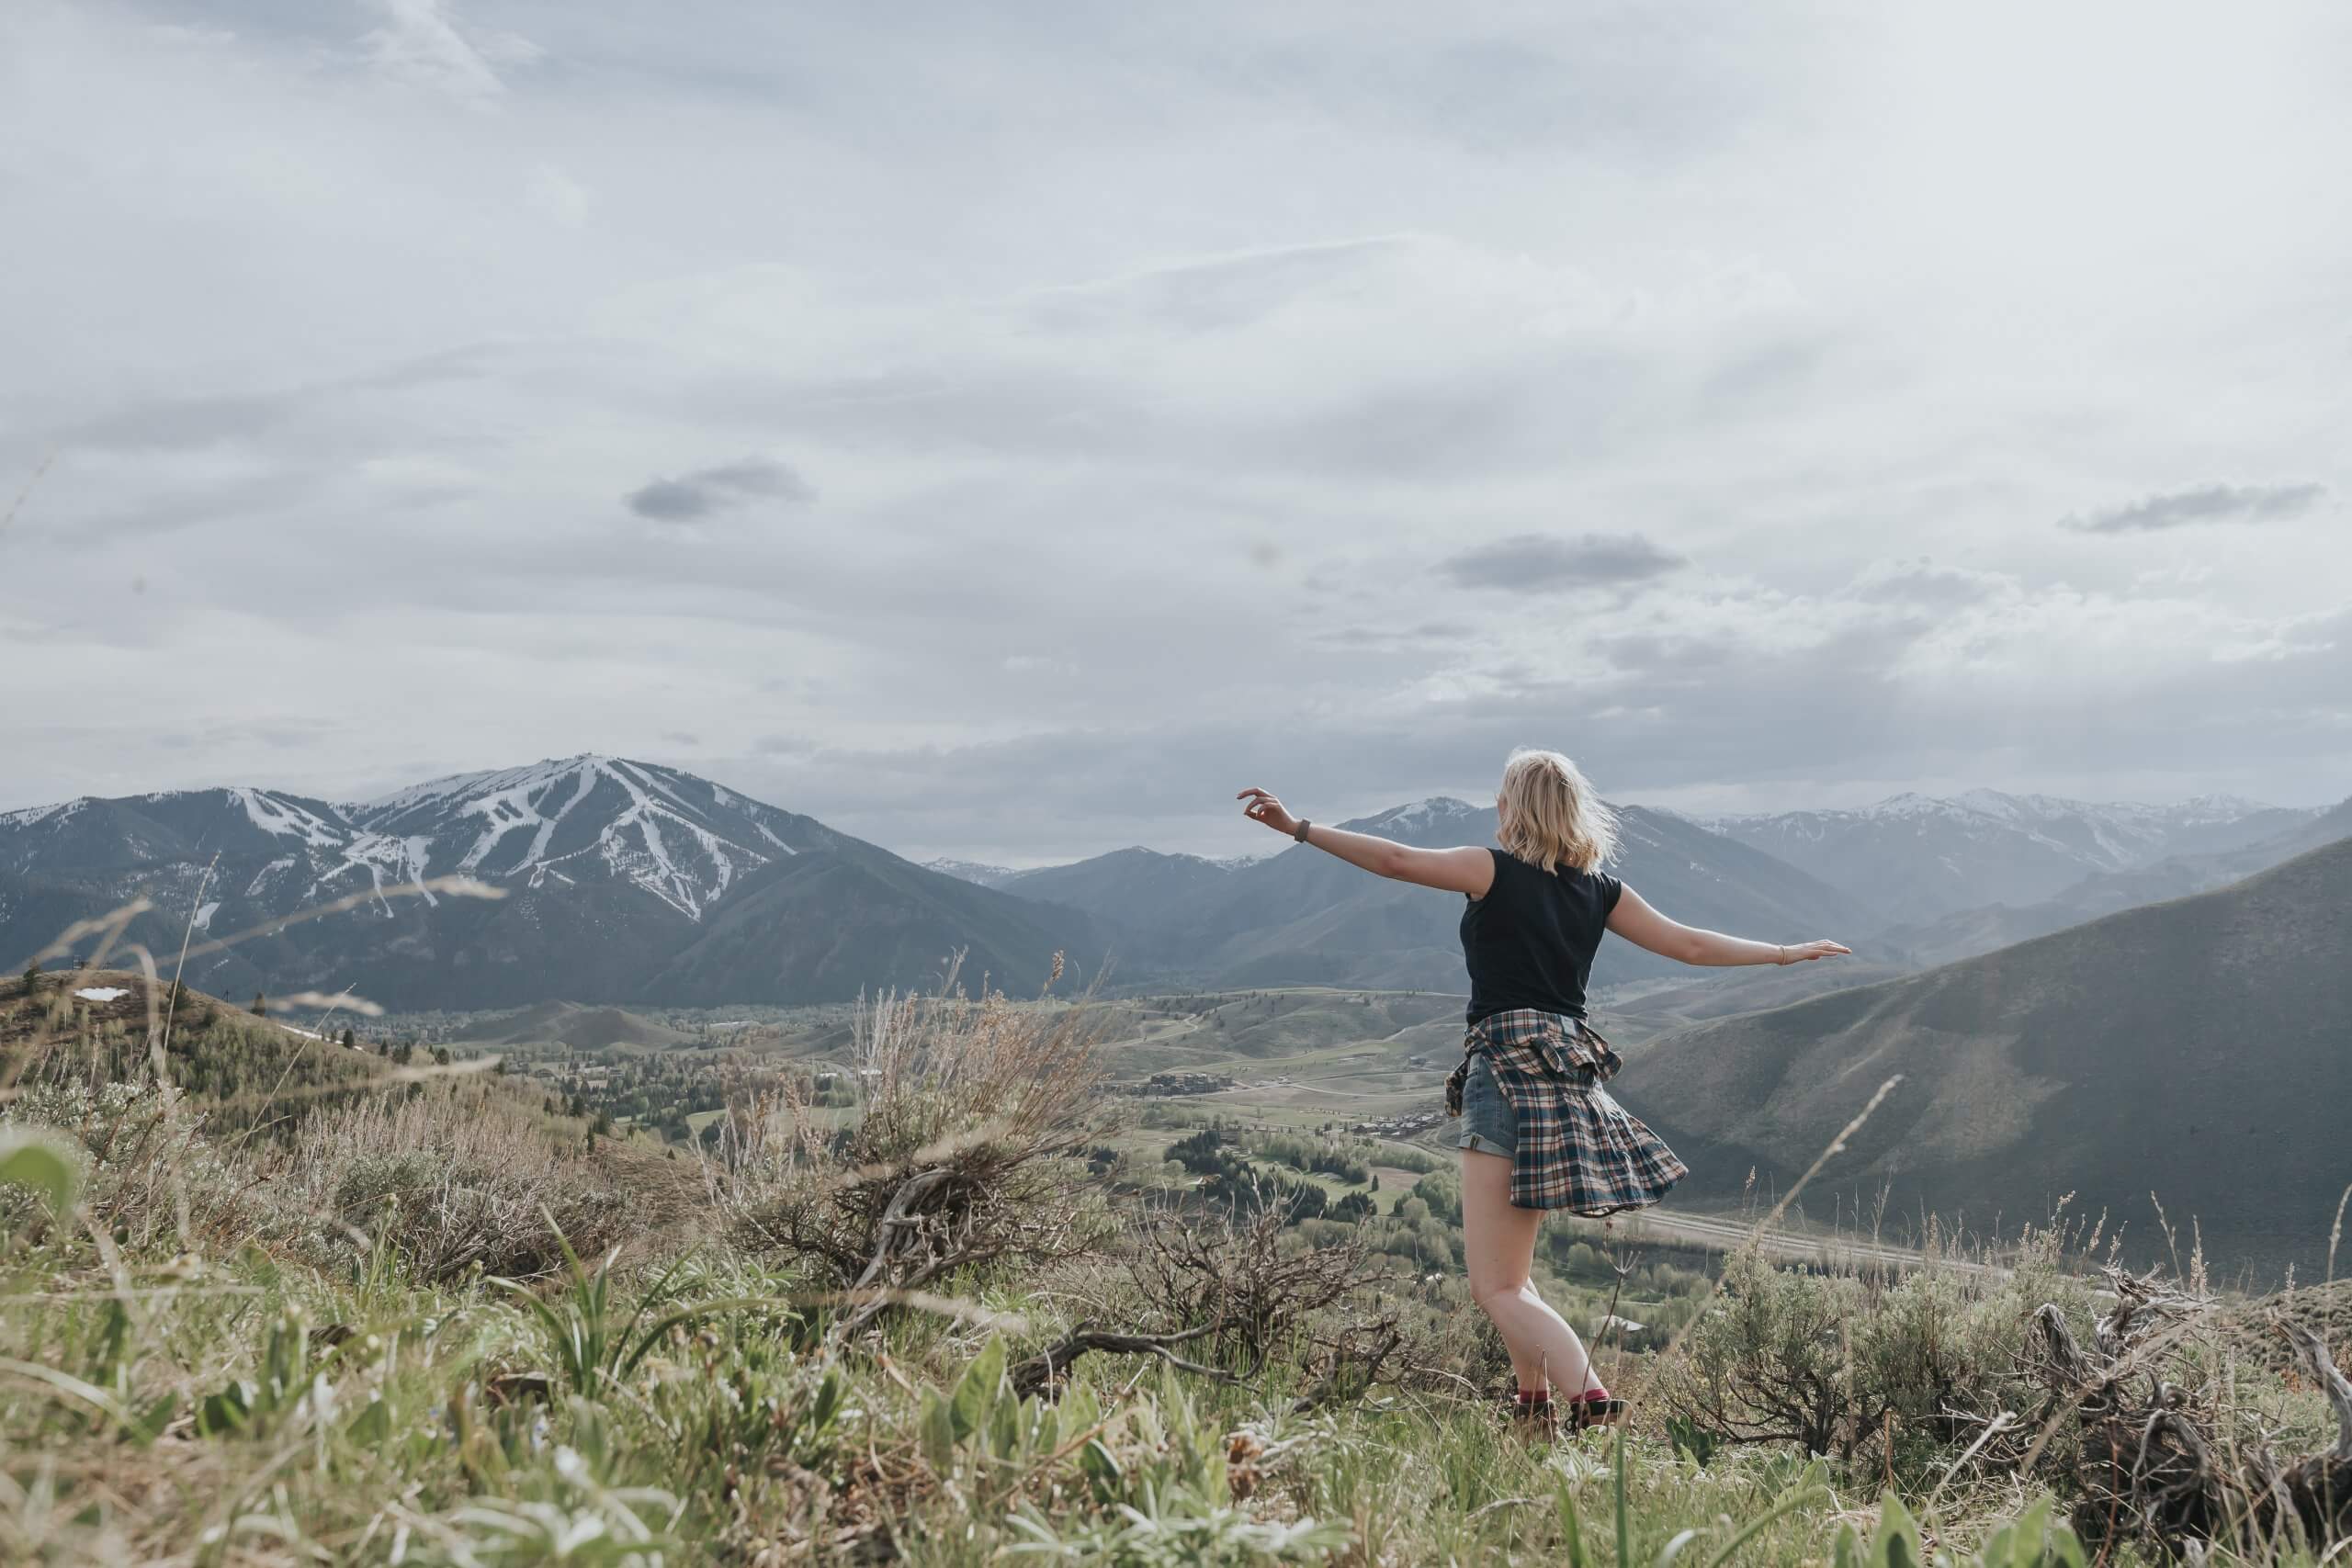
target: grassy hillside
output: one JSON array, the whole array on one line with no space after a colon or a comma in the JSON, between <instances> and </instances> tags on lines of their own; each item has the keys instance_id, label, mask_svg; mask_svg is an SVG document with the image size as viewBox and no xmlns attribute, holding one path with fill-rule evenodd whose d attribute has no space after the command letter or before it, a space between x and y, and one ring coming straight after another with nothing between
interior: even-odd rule
<instances>
[{"instance_id":1,"label":"grassy hillside","mask_svg":"<svg viewBox=\"0 0 2352 1568\"><path fill-rule=\"evenodd\" d=\"M1965 1213L1979 1224L2041 1217L2055 1194L2074 1193L2075 1211L2126 1220L2141 1257L2160 1249L2152 1190L2182 1229L2198 1221L2208 1250L2314 1273L2323 1266L2331 1213L2352 1176L2352 1146L2341 1122L2352 1086L2352 841L2337 841L2229 888L2137 909L1914 976L1693 1027L1645 1049L1625 1077L1623 1096L1691 1161L1694 1193L1735 1193L1755 1169L1769 1184L1799 1172L1887 1077L1905 1080L1855 1143L1843 1184L1852 1193L1890 1189L1894 1213Z\"/></svg>"},{"instance_id":2,"label":"grassy hillside","mask_svg":"<svg viewBox=\"0 0 2352 1568\"><path fill-rule=\"evenodd\" d=\"M13 1562L727 1564L1064 1562L1114 1564L1563 1561L1659 1568L1675 1560L1892 1568L1926 1560L1921 1528L1950 1568L2080 1568L2106 1532L2111 1562L2143 1562L2143 1533L2177 1528L2104 1507L2089 1440L2066 1425L2030 1472L2023 1437L1968 1447L1983 1416L2041 1402L2036 1312L2086 1337L2091 1300L2047 1240L1995 1266L1962 1258L1905 1274L1777 1271L1742 1258L1717 1286L1632 1247L1546 1244L1545 1290L1583 1327L1634 1415L1619 1439L1513 1422L1498 1406L1510 1370L1463 1290L1454 1202L1442 1172L1334 1221L1214 1203L1105 1149L1139 1107L1099 1093L1101 1025L1222 1033L1305 1055L1367 1047L1351 1008L1408 1036L1439 998L1272 995L1098 1008L957 1000L888 1003L857 1021L876 1077L846 1119L768 1098L732 1108L729 1136L707 1163L587 1134L526 1088L458 1065L349 1050L189 996L188 1068L221 1087L173 1102L141 1075L153 991L113 974L0 987L0 1156L15 1174L67 1176L57 1193L0 1183L0 1560ZM2251 1359L2190 1405L2211 1452L2264 1442L2304 1453L2332 1435L2324 1401ZM325 1064L305 1114L261 1127L214 1115L247 1100L245 1058ZM1247 1158L1265 1177L1318 1153L1311 1140L1272 1138L1251 1152L1193 1139L1194 1159ZM2195 1353L2234 1344L2244 1315L2214 1315ZM1611 1309L1642 1325L1598 1332ZM1314 1190L1360 1188L1343 1170Z\"/></svg>"}]
</instances>

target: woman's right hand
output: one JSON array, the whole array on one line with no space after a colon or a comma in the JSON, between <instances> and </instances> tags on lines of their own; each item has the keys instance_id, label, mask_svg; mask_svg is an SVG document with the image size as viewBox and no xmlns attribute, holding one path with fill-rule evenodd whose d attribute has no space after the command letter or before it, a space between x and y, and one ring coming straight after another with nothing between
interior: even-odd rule
<instances>
[{"instance_id":1,"label":"woman's right hand","mask_svg":"<svg viewBox=\"0 0 2352 1568\"><path fill-rule=\"evenodd\" d=\"M1781 964L1785 964L1838 955L1850 955L1851 949L1834 941L1824 939L1798 944L1789 944L1782 947Z\"/></svg>"},{"instance_id":2,"label":"woman's right hand","mask_svg":"<svg viewBox=\"0 0 2352 1568\"><path fill-rule=\"evenodd\" d=\"M1236 799L1246 800L1245 814L1253 819L1286 835L1295 835L1298 825L1296 820L1270 792L1253 786L1238 793Z\"/></svg>"}]
</instances>

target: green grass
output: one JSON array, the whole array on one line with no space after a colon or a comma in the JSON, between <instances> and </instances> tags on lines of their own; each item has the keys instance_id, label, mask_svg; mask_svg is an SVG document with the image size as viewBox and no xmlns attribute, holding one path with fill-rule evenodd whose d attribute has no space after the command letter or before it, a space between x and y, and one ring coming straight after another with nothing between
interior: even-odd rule
<instances>
[{"instance_id":1,"label":"green grass","mask_svg":"<svg viewBox=\"0 0 2352 1568\"><path fill-rule=\"evenodd\" d=\"M459 1292L419 1291L389 1277L347 1287L252 1252L226 1260L202 1289L165 1287L153 1267L138 1270L138 1326L122 1336L112 1304L73 1268L41 1268L38 1301L21 1278L6 1321L8 1473L18 1491L0 1500L0 1545L13 1561L104 1562L179 1547L216 1562L743 1562L790 1542L888 1543L910 1562L1375 1561L1656 1562L1689 1530L1680 1562L1705 1562L1751 1523L1741 1562L1823 1561L1868 1488L1828 1489L1797 1455L1750 1450L1698 1468L1650 1436L1528 1441L1474 1403L1385 1395L1320 1415L1292 1415L1283 1374L1239 1388L1103 1358L1083 1362L1059 1407L1009 1396L1003 1361L1052 1325L1038 1316L1010 1336L926 1318L901 1318L887 1334L887 1358L823 1349L789 1300L796 1282L734 1256L694 1258L623 1280L588 1268L551 1300L485 1282ZM974 1292L997 1308L1026 1304L1026 1293L1002 1284ZM1949 1540L1984 1534L1987 1520L1943 1519ZM28 1352L59 1366L50 1381L24 1375ZM334 1348L311 1348L324 1325L349 1331Z\"/></svg>"},{"instance_id":2,"label":"green grass","mask_svg":"<svg viewBox=\"0 0 2352 1568\"><path fill-rule=\"evenodd\" d=\"M954 1310L906 1310L844 1341L810 1259L742 1247L690 1164L632 1149L565 1155L542 1191L559 1203L588 1177L622 1184L618 1247L579 1258L536 1224L548 1273L515 1280L424 1263L430 1206L450 1201L435 1160L404 1154L371 1185L296 1201L282 1150L127 1141L97 1096L60 1181L56 1144L0 1120L0 1156L30 1184L0 1189L0 1562L761 1564L901 1561L912 1563L1566 1562L1577 1568L2082 1568L2081 1545L2030 1505L2042 1484L1983 1463L1946 1478L1961 1449L1938 1425L1943 1371L1923 1381L1909 1424L1846 1462L1818 1461L1781 1441L1718 1447L1669 1426L1678 1367L1771 1380L1782 1364L1837 1364L1836 1344L1750 1320L1763 1286L1714 1299L1685 1360L1601 1349L1607 1379L1637 1403L1628 1430L1559 1437L1516 1428L1491 1398L1510 1374L1461 1284L1457 1231L1430 1216L1376 1220L1359 1234L1392 1248L1397 1273L1339 1303L1317 1332L1392 1313L1414 1348L1362 1388L1300 1406L1326 1371L1304 1328L1263 1357L1184 1346L1205 1372L1129 1353L1081 1358L1056 1400L1013 1396L1012 1370L1073 1328L1146 1310L1116 1257L1133 1215L1107 1209L1106 1250L1037 1266L962 1269L927 1286ZM1941 1274L1917 1289L1838 1280L1832 1340L1925 1349L1931 1365L2011 1397L2025 1284L2006 1295ZM1657 1247L1612 1249L1634 1272L1620 1282L1590 1226L1565 1226L1539 1258L1546 1297L1582 1328L1605 1310L1676 1326L1710 1299L1713 1283ZM492 1086L445 1102L473 1129L495 1108L512 1148L467 1155L493 1215L497 1158L577 1145L580 1124L535 1113L537 1091ZM2318 1401L2271 1379L2257 1396L2307 1446ZM1111 1139L1146 1174L1182 1129L1128 1125ZM277 1041L235 1022L220 1047L234 1061ZM1258 1010L1312 1021L1329 1008L1274 998ZM1346 1226L1286 1232L1294 1247L1336 1245ZM1123 1104L1205 1115L1219 1108L1182 1100ZM1310 1129L1319 1115L1276 1106L1269 1122ZM1384 1214L1415 1182L1383 1171ZM1811 1277L1765 1271L1798 1298ZM1333 1197L1363 1187L1313 1176Z\"/></svg>"}]
</instances>

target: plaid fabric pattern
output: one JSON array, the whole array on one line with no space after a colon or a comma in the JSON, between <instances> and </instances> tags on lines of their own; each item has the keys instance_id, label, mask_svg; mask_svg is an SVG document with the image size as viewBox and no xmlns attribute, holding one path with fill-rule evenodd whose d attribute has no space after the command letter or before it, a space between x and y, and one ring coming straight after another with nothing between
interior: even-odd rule
<instances>
[{"instance_id":1,"label":"plaid fabric pattern","mask_svg":"<svg viewBox=\"0 0 2352 1568\"><path fill-rule=\"evenodd\" d=\"M1498 1085L1514 1111L1518 1125L1510 1201L1517 1208L1565 1209L1593 1218L1656 1203L1689 1170L1651 1130L1618 1104L1601 1086L1623 1067L1623 1058L1583 1019L1531 1010L1512 1010L1491 1014L1468 1029L1463 1060L1446 1082L1447 1114L1461 1115L1463 1085L1473 1054L1484 1051Z\"/></svg>"}]
</instances>

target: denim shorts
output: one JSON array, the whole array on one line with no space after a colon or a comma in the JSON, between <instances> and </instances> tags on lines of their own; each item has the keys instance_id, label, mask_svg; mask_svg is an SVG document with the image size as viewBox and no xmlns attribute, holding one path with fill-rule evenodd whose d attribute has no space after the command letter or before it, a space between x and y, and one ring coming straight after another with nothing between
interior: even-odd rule
<instances>
[{"instance_id":1,"label":"denim shorts","mask_svg":"<svg viewBox=\"0 0 2352 1568\"><path fill-rule=\"evenodd\" d=\"M1517 1117L1514 1108L1501 1090L1484 1053L1473 1053L1463 1084L1458 1148L1512 1157L1515 1154L1517 1143Z\"/></svg>"}]
</instances>

